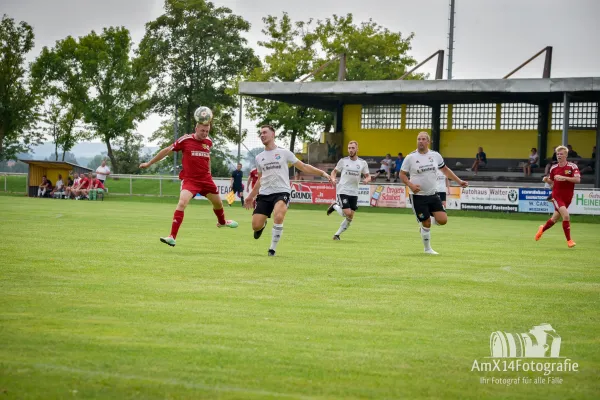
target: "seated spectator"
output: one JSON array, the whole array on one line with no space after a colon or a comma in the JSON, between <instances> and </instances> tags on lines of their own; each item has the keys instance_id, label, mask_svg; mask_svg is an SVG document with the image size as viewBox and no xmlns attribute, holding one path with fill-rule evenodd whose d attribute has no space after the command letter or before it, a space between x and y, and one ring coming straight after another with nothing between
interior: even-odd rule
<instances>
[{"instance_id":1,"label":"seated spectator","mask_svg":"<svg viewBox=\"0 0 600 400\"><path fill-rule=\"evenodd\" d=\"M482 147L479 147L476 156L476 158L471 168L467 168L467 171L474 171L475 175L477 175L478 169L481 167L485 167L487 164L487 157L485 152L484 152Z\"/></svg>"},{"instance_id":2,"label":"seated spectator","mask_svg":"<svg viewBox=\"0 0 600 400\"><path fill-rule=\"evenodd\" d=\"M596 146L593 147L592 158L591 156L592 160L588 165L583 168L582 168L580 172L583 174L595 174L595 170Z\"/></svg>"},{"instance_id":3,"label":"seated spectator","mask_svg":"<svg viewBox=\"0 0 600 400\"><path fill-rule=\"evenodd\" d=\"M385 158L381 161L380 169L376 171L376 174L372 176L372 181L375 181L380 174L385 174L387 183L388 182L390 182L390 171L393 161L390 154L388 153Z\"/></svg>"},{"instance_id":4,"label":"seated spectator","mask_svg":"<svg viewBox=\"0 0 600 400\"><path fill-rule=\"evenodd\" d=\"M570 144L568 146L567 144L568 152L567 158L571 159L576 158L581 158L576 151L575 152Z\"/></svg>"},{"instance_id":5,"label":"seated spectator","mask_svg":"<svg viewBox=\"0 0 600 400\"><path fill-rule=\"evenodd\" d=\"M78 173L75 172L73 175L73 180L70 176L69 178L67 187L65 189L65 198L68 199L71 197L72 192L73 188L77 187L79 185L80 179Z\"/></svg>"},{"instance_id":6,"label":"seated spectator","mask_svg":"<svg viewBox=\"0 0 600 400\"><path fill-rule=\"evenodd\" d=\"M404 158L402 153L398 153L398 156L394 163L395 171L395 178L394 182L397 183L399 178L400 171Z\"/></svg>"},{"instance_id":7,"label":"seated spectator","mask_svg":"<svg viewBox=\"0 0 600 400\"><path fill-rule=\"evenodd\" d=\"M523 167L523 170L526 177L531 175L531 170L534 168L538 168L538 166L539 156L536 148L532 148L529 157L527 164Z\"/></svg>"},{"instance_id":8,"label":"seated spectator","mask_svg":"<svg viewBox=\"0 0 600 400\"><path fill-rule=\"evenodd\" d=\"M73 188L74 189L70 192L75 196L75 200L78 200L82 198L85 190L88 188L89 184L89 179L84 175L86 174L81 174L80 179L79 185L78 186Z\"/></svg>"},{"instance_id":9,"label":"seated spectator","mask_svg":"<svg viewBox=\"0 0 600 400\"><path fill-rule=\"evenodd\" d=\"M87 191L88 198L91 200L96 200L98 192L99 193L103 193L105 189L105 187L102 181L102 180L96 178L95 174L92 179L88 190Z\"/></svg>"},{"instance_id":10,"label":"seated spectator","mask_svg":"<svg viewBox=\"0 0 600 400\"><path fill-rule=\"evenodd\" d=\"M50 193L50 197L56 198L62 196L64 193L64 185L61 174L58 174L58 179L53 189Z\"/></svg>"},{"instance_id":11,"label":"seated spectator","mask_svg":"<svg viewBox=\"0 0 600 400\"><path fill-rule=\"evenodd\" d=\"M556 150L555 149L551 159L546 160L549 162L546 165L545 169L544 176L548 176L551 166L558 163L556 154ZM557 147L556 145L555 148Z\"/></svg>"},{"instance_id":12,"label":"seated spectator","mask_svg":"<svg viewBox=\"0 0 600 400\"><path fill-rule=\"evenodd\" d=\"M42 183L39 185L38 190L37 197L46 197L46 194L49 194L52 190L52 184L50 180L44 175L43 177L42 175Z\"/></svg>"}]
</instances>

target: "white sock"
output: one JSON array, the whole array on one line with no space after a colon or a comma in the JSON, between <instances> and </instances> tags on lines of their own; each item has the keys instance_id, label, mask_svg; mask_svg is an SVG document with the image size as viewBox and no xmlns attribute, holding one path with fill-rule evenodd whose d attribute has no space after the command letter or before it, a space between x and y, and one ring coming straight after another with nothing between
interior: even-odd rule
<instances>
[{"instance_id":1,"label":"white sock","mask_svg":"<svg viewBox=\"0 0 600 400\"><path fill-rule=\"evenodd\" d=\"M334 204L333 208L334 208L341 217L345 217L344 213L342 209L338 204Z\"/></svg>"},{"instance_id":2,"label":"white sock","mask_svg":"<svg viewBox=\"0 0 600 400\"><path fill-rule=\"evenodd\" d=\"M421 233L422 240L424 245L424 249L427 250L431 249L430 242L430 228L421 227L420 233Z\"/></svg>"},{"instance_id":3,"label":"white sock","mask_svg":"<svg viewBox=\"0 0 600 400\"><path fill-rule=\"evenodd\" d=\"M344 218L344 219L340 225L340 226L336 233L334 234L337 236L342 235L340 234L347 230L350 225L352 221L346 218Z\"/></svg>"},{"instance_id":4,"label":"white sock","mask_svg":"<svg viewBox=\"0 0 600 400\"><path fill-rule=\"evenodd\" d=\"M271 250L275 250L280 239L282 235L283 229L283 224L274 224L272 230L272 239L270 247Z\"/></svg>"}]
</instances>

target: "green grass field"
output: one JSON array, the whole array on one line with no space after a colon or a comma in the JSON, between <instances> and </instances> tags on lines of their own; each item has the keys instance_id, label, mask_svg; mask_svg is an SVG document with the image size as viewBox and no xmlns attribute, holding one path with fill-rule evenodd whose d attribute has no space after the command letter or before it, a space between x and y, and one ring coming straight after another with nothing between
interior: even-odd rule
<instances>
[{"instance_id":1,"label":"green grass field","mask_svg":"<svg viewBox=\"0 0 600 400\"><path fill-rule=\"evenodd\" d=\"M267 257L271 223L260 240L251 239L250 212L237 207L226 208L227 216L241 223L238 229L216 229L214 215L206 202L196 201L187 209L175 249L158 242L169 231L176 199L141 201L109 196L105 202L71 201L0 196L0 365L0 398L14 399L104 398L109 399L338 399L491 398L530 399L598 398L600 391L600 224L575 222L571 230L578 247L568 250L560 225L547 232L539 243L532 239L540 221L503 218L473 218L451 213L448 226L432 228L432 246L441 256L424 256L415 218L405 212L367 212L359 209L354 223L338 243L330 240L341 220L335 213L327 218L323 208L291 207L276 257ZM580 364L578 372L554 372L549 376L562 378L561 384L483 384L479 378L544 377L542 372L471 372L473 361L490 361L489 335L497 330L520 333L546 321L563 337L560 355Z\"/></svg>"}]
</instances>

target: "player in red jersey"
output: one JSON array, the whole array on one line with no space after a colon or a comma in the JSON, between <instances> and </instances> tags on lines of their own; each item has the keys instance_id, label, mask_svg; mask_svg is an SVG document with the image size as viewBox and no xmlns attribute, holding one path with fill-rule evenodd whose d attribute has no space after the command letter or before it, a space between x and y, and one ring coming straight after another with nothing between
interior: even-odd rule
<instances>
[{"instance_id":1,"label":"player in red jersey","mask_svg":"<svg viewBox=\"0 0 600 400\"><path fill-rule=\"evenodd\" d=\"M140 164L140 168L147 168L151 165L161 160L173 151L181 151L183 168L179 175L181 182L181 189L179 201L174 214L170 236L159 238L162 242L174 247L177 234L184 217L184 211L190 200L198 193L205 197L212 203L214 212L218 219L217 228L225 227L236 228L238 223L231 220L225 220L223 205L216 186L212 178L210 167L210 150L213 144L208 135L211 125L197 123L195 133L182 136L173 144L159 151L159 153L148 162Z\"/></svg>"},{"instance_id":2,"label":"player in red jersey","mask_svg":"<svg viewBox=\"0 0 600 400\"><path fill-rule=\"evenodd\" d=\"M540 226L535 236L536 242L540 239L543 233L554 225L560 216L563 220L562 224L568 247L571 248L577 244L571 239L570 232L570 217L568 212L568 208L573 198L575 184L580 183L580 173L576 164L567 161L568 148L564 146L560 146L555 149L558 163L552 166L548 176L544 177L543 181L553 186L552 191L552 200L555 210L551 218L544 225Z\"/></svg>"},{"instance_id":3,"label":"player in red jersey","mask_svg":"<svg viewBox=\"0 0 600 400\"><path fill-rule=\"evenodd\" d=\"M247 183L248 192L251 192L253 187L255 186L257 181L258 181L258 171L256 167L250 171L250 172Z\"/></svg>"}]
</instances>

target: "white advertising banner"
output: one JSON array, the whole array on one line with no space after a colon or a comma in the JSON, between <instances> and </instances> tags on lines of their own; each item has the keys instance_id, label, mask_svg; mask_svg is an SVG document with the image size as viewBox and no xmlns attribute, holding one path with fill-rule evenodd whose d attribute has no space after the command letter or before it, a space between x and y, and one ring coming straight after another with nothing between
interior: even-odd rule
<instances>
[{"instance_id":1,"label":"white advertising banner","mask_svg":"<svg viewBox=\"0 0 600 400\"><path fill-rule=\"evenodd\" d=\"M519 193L517 188L497 188L475 187L462 188L460 202L461 210L486 211L518 212L519 198Z\"/></svg>"},{"instance_id":2,"label":"white advertising banner","mask_svg":"<svg viewBox=\"0 0 600 400\"><path fill-rule=\"evenodd\" d=\"M586 190L575 190L573 198L571 204L568 209L570 213L575 214L581 214L600 215L600 191Z\"/></svg>"}]
</instances>

